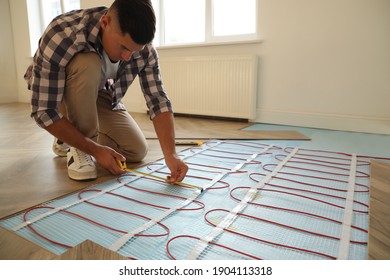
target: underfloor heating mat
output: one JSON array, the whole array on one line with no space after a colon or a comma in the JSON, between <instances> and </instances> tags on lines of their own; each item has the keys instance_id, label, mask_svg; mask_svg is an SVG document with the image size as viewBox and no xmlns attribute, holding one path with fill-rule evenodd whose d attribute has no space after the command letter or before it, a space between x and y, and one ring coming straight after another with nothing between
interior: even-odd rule
<instances>
[{"instance_id":1,"label":"underfloor heating mat","mask_svg":"<svg viewBox=\"0 0 390 280\"><path fill-rule=\"evenodd\" d=\"M377 158L371 156L277 145L259 141L220 141L214 140L197 147L180 152L180 156L190 168L184 182L189 185L201 187L204 191L190 186L170 185L155 177L166 177L170 173L162 159L136 170L154 177L131 171L117 178L43 204L1 221L0 225L52 252L59 255L88 239L131 259L154 260L172 259L189 260L233 260L250 259L291 260L367 259L370 161ZM390 162L390 158L379 159Z\"/></svg>"}]
</instances>

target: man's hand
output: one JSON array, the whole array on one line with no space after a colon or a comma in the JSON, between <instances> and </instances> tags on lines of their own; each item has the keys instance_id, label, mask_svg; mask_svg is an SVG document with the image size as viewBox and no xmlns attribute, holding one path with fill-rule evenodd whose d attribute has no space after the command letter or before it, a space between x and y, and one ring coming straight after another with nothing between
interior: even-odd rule
<instances>
[{"instance_id":1,"label":"man's hand","mask_svg":"<svg viewBox=\"0 0 390 280\"><path fill-rule=\"evenodd\" d=\"M182 181L186 175L188 168L184 161L183 161L179 158L175 156L169 158L165 158L166 164L170 170L171 171L171 175L167 177L167 182L173 184L173 183Z\"/></svg>"},{"instance_id":2,"label":"man's hand","mask_svg":"<svg viewBox=\"0 0 390 280\"><path fill-rule=\"evenodd\" d=\"M125 171L117 165L117 160L121 161L125 161L126 159L125 157L109 147L97 144L96 143L96 147L94 147L92 155L96 160L99 165L108 170L111 174L115 175L119 175L124 173Z\"/></svg>"}]
</instances>

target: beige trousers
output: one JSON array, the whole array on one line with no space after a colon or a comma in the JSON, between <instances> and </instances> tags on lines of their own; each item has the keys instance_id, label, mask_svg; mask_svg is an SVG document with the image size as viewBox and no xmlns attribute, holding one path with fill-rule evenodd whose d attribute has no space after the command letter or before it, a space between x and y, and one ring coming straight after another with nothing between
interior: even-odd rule
<instances>
[{"instance_id":1,"label":"beige trousers","mask_svg":"<svg viewBox=\"0 0 390 280\"><path fill-rule=\"evenodd\" d=\"M110 93L103 91L99 91L99 87L101 74L101 60L98 54L91 52L89 53L79 53L70 61L66 68L66 80L64 97L63 102L65 109L67 118L83 135L96 141L100 144L108 146L125 156L128 162L139 162L145 157L148 148L146 140L142 132L137 124L127 111L116 110L112 110Z\"/></svg>"}]
</instances>

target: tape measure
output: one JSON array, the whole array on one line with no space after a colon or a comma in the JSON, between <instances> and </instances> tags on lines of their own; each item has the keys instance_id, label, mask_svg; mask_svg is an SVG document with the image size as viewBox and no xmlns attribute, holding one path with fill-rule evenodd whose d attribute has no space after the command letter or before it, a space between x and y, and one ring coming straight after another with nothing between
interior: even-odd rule
<instances>
[{"instance_id":1,"label":"tape measure","mask_svg":"<svg viewBox=\"0 0 390 280\"><path fill-rule=\"evenodd\" d=\"M126 163L125 161L116 160L119 167L125 171L142 175L146 177L148 177L158 179L164 181L169 184L166 180L165 178L158 176L146 173L132 169L127 168ZM203 192L203 188L202 187L184 183L182 182L176 182L171 185L178 185L184 187L197 189Z\"/></svg>"},{"instance_id":2,"label":"tape measure","mask_svg":"<svg viewBox=\"0 0 390 280\"><path fill-rule=\"evenodd\" d=\"M199 146L203 145L203 142L197 141L179 141L175 142L175 145L193 146Z\"/></svg>"}]
</instances>

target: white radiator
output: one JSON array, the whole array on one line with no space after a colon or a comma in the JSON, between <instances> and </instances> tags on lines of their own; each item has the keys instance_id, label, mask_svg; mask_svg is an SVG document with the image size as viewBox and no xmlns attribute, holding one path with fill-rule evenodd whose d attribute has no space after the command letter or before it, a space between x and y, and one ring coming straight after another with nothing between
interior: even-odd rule
<instances>
[{"instance_id":1,"label":"white radiator","mask_svg":"<svg viewBox=\"0 0 390 280\"><path fill-rule=\"evenodd\" d=\"M257 57L254 55L227 55L225 56L174 57L168 58L160 58L160 65L165 88L173 104L174 113L209 116L250 119L255 119L257 88Z\"/></svg>"}]
</instances>

